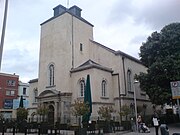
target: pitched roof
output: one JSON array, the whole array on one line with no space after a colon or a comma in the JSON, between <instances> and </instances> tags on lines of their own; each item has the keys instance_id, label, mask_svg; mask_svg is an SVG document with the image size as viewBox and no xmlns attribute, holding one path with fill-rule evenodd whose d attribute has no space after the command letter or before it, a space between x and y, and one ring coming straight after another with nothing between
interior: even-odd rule
<instances>
[{"instance_id":1,"label":"pitched roof","mask_svg":"<svg viewBox=\"0 0 180 135\"><path fill-rule=\"evenodd\" d=\"M88 24L93 27L95 26L93 25L89 22L83 18L77 15L72 13L70 10L72 7L63 11L59 14L55 16L54 16L42 23L39 25L42 25L60 16L66 13L69 13L71 15L84 22L87 24ZM74 5L73 7L75 7ZM77 6L76 5L76 7L77 7Z\"/></svg>"},{"instance_id":2,"label":"pitched roof","mask_svg":"<svg viewBox=\"0 0 180 135\"><path fill-rule=\"evenodd\" d=\"M101 65L89 59L89 60L84 63L78 67L73 69L69 72L72 72L70 73L77 72L89 69L94 68L109 72L113 73L112 72L114 71L110 68L108 68Z\"/></svg>"},{"instance_id":3,"label":"pitched roof","mask_svg":"<svg viewBox=\"0 0 180 135\"><path fill-rule=\"evenodd\" d=\"M143 65L141 61L138 59L128 54L121 51L120 50L116 51L108 47L97 42L90 39L90 43L91 42L103 48L116 55L122 55L120 56L125 57L133 61Z\"/></svg>"},{"instance_id":4,"label":"pitched roof","mask_svg":"<svg viewBox=\"0 0 180 135\"><path fill-rule=\"evenodd\" d=\"M29 83L31 83L38 82L38 78L34 79L33 79L28 82Z\"/></svg>"}]
</instances>

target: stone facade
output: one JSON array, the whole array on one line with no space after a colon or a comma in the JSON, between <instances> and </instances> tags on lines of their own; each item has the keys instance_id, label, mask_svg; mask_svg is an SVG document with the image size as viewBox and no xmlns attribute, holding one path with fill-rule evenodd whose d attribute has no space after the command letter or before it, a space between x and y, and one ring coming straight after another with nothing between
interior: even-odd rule
<instances>
[{"instance_id":1,"label":"stone facade","mask_svg":"<svg viewBox=\"0 0 180 135\"><path fill-rule=\"evenodd\" d=\"M31 119L31 121L36 121L37 119L37 113L36 115L37 107L37 103L38 89L38 79L32 79L34 80L30 80L29 83L29 106L28 110L29 114L28 119Z\"/></svg>"},{"instance_id":2,"label":"stone facade","mask_svg":"<svg viewBox=\"0 0 180 135\"><path fill-rule=\"evenodd\" d=\"M133 105L134 101L134 89L136 90L137 104L139 106L147 105L146 112L150 112L151 109L149 100L146 94L139 89L139 84L134 85L134 75L142 72L146 72L146 67L142 65L139 60L123 52L113 50L93 40L93 25L81 17L81 9L76 6L67 9L61 5L54 8L54 16L48 20L41 24L40 50L39 67L39 74L38 83L36 83L38 90L38 106L44 105L48 107L50 111L48 118L55 122L56 121L61 118L67 118L71 116L70 105L77 99L83 100L83 95L84 83L88 74L90 75L91 84L92 106L92 115L91 119L98 116L97 112L100 106L112 106L116 111L116 113L112 115L117 116L123 105Z\"/></svg>"},{"instance_id":3,"label":"stone facade","mask_svg":"<svg viewBox=\"0 0 180 135\"><path fill-rule=\"evenodd\" d=\"M19 80L18 91L18 99L17 99L19 103L21 96L23 96L23 100L24 98L23 103L24 107L27 108L29 107L29 83L24 83L20 81ZM16 109L15 107L14 109Z\"/></svg>"}]
</instances>

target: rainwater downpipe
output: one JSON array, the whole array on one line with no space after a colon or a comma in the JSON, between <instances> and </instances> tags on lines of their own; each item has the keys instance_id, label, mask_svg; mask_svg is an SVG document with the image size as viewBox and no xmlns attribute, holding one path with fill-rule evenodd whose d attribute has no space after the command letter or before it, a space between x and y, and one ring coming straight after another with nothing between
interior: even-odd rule
<instances>
[{"instance_id":1,"label":"rainwater downpipe","mask_svg":"<svg viewBox=\"0 0 180 135\"><path fill-rule=\"evenodd\" d=\"M124 57L122 57L122 61L123 69L124 83L125 93L124 94L120 94L120 96L126 96L127 94L126 80L126 74L125 70Z\"/></svg>"},{"instance_id":2,"label":"rainwater downpipe","mask_svg":"<svg viewBox=\"0 0 180 135\"><path fill-rule=\"evenodd\" d=\"M117 75L118 79L118 86L119 98L119 110L121 113L121 99L120 86L120 80L119 73L114 73L116 74L112 74L113 76Z\"/></svg>"},{"instance_id":3,"label":"rainwater downpipe","mask_svg":"<svg viewBox=\"0 0 180 135\"><path fill-rule=\"evenodd\" d=\"M125 93L121 94L120 92L120 96L119 100L121 100L122 95L123 96L126 96L127 94L126 80L125 67L124 61L124 57L122 57L122 59L123 71L124 81L124 85ZM122 121L122 117L120 115L120 121ZM120 107L122 106L120 101ZM121 111L121 108L120 109Z\"/></svg>"},{"instance_id":4,"label":"rainwater downpipe","mask_svg":"<svg viewBox=\"0 0 180 135\"><path fill-rule=\"evenodd\" d=\"M121 113L121 96L126 96L127 95L126 84L126 77L125 70L124 57L122 57L123 73L124 81L125 89L125 93L121 94L120 87L120 80L119 73L112 74L113 76L117 75L118 79L118 84L119 98L119 110ZM120 121L122 121L122 119L120 116Z\"/></svg>"},{"instance_id":5,"label":"rainwater downpipe","mask_svg":"<svg viewBox=\"0 0 180 135\"><path fill-rule=\"evenodd\" d=\"M74 67L74 31L73 28L74 30L73 23L73 14L72 16L72 70Z\"/></svg>"}]
</instances>

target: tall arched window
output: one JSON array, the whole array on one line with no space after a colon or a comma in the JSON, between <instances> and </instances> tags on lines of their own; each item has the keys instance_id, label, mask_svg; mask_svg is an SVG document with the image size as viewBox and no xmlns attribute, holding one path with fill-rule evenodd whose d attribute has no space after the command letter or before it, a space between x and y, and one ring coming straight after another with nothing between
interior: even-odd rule
<instances>
[{"instance_id":1,"label":"tall arched window","mask_svg":"<svg viewBox=\"0 0 180 135\"><path fill-rule=\"evenodd\" d=\"M85 87L85 82L86 81L82 80L80 82L80 97L84 97Z\"/></svg>"},{"instance_id":2,"label":"tall arched window","mask_svg":"<svg viewBox=\"0 0 180 135\"><path fill-rule=\"evenodd\" d=\"M37 101L38 91L36 87L34 90L34 101L36 104Z\"/></svg>"},{"instance_id":3,"label":"tall arched window","mask_svg":"<svg viewBox=\"0 0 180 135\"><path fill-rule=\"evenodd\" d=\"M107 95L107 84L106 80L103 80L101 85L102 87L102 97L106 97Z\"/></svg>"},{"instance_id":4,"label":"tall arched window","mask_svg":"<svg viewBox=\"0 0 180 135\"><path fill-rule=\"evenodd\" d=\"M128 91L132 91L132 74L130 70L128 70L127 73L127 87Z\"/></svg>"},{"instance_id":5,"label":"tall arched window","mask_svg":"<svg viewBox=\"0 0 180 135\"><path fill-rule=\"evenodd\" d=\"M52 63L49 67L49 85L52 86L54 85L54 65Z\"/></svg>"}]
</instances>

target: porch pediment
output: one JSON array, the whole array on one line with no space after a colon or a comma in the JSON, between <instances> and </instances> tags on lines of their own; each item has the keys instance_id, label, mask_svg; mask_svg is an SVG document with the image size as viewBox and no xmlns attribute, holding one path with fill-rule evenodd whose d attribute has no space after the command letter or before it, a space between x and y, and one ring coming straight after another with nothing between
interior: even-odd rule
<instances>
[{"instance_id":1,"label":"porch pediment","mask_svg":"<svg viewBox=\"0 0 180 135\"><path fill-rule=\"evenodd\" d=\"M39 94L39 97L54 96L60 93L59 91L55 90L46 90L42 92Z\"/></svg>"},{"instance_id":2,"label":"porch pediment","mask_svg":"<svg viewBox=\"0 0 180 135\"><path fill-rule=\"evenodd\" d=\"M109 68L101 65L95 62L90 59L78 67L71 70L70 72L72 73L81 71L94 68L108 72L112 73L113 72L112 68Z\"/></svg>"}]
</instances>

